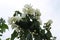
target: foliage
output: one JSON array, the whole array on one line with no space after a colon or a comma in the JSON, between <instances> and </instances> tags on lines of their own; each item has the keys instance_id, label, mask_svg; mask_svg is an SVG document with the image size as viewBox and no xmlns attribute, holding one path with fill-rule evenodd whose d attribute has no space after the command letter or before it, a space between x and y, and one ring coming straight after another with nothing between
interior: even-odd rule
<instances>
[{"instance_id":1,"label":"foliage","mask_svg":"<svg viewBox=\"0 0 60 40\"><path fill-rule=\"evenodd\" d=\"M7 24L5 24L5 19L4 21L2 17L0 20L0 33L1 33L5 32L6 28L7 30L8 28Z\"/></svg>"},{"instance_id":2,"label":"foliage","mask_svg":"<svg viewBox=\"0 0 60 40\"><path fill-rule=\"evenodd\" d=\"M44 23L44 25L42 29L40 25L42 24L40 20L42 20L40 18L41 14L39 10L40 9L35 9L37 10L33 9L31 5L25 5L23 9L23 13L19 12L20 11L15 11L14 15L12 15L14 16L10 18L8 22L10 22L8 23L12 26L13 30L15 27L15 29L11 36L11 40L15 40L13 39L16 38L16 37L20 39L21 40L33 40L34 37L34 40L54 40L50 38L53 37L50 31L51 27L50 27L52 23L52 20L47 21L49 22ZM43 30L43 28L44 28L44 29Z\"/></svg>"},{"instance_id":3,"label":"foliage","mask_svg":"<svg viewBox=\"0 0 60 40\"><path fill-rule=\"evenodd\" d=\"M0 35L1 37L4 31L5 33L6 28L7 30L8 28L7 24L5 24L5 20L2 19L4 18L0 18Z\"/></svg>"},{"instance_id":4,"label":"foliage","mask_svg":"<svg viewBox=\"0 0 60 40\"><path fill-rule=\"evenodd\" d=\"M50 27L52 23L52 20L48 20L45 24L44 22L43 28L41 28L42 22L41 24L41 19L40 18L41 14L39 10L40 9L35 9L31 7L33 6L29 5L25 5L23 9L23 13L18 11L15 11L14 15L13 13L13 17L10 17L8 20L8 22L11 26L13 30L14 28L14 31L11 35L11 39L9 38L5 39L8 40L15 40L13 39L18 38L20 40L33 40L34 37L34 40L56 40L53 38L57 38L55 37L53 37L51 31L50 32L51 27ZM0 22L0 32L2 33L6 30L4 29L8 29L8 27L5 23L5 22L1 17ZM52 38L52 39L51 39L51 38Z\"/></svg>"}]
</instances>

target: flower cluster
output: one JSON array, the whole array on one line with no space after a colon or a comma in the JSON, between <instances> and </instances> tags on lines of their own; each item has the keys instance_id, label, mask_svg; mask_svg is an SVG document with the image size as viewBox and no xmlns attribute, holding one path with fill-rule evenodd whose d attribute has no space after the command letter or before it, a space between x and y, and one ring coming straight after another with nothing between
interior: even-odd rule
<instances>
[{"instance_id":1,"label":"flower cluster","mask_svg":"<svg viewBox=\"0 0 60 40\"><path fill-rule=\"evenodd\" d=\"M31 5L26 5L24 6L23 11L24 13L22 13L18 11L15 11L16 12L13 17L9 18L8 23L12 26L12 28L14 28L18 26L25 29L25 28L28 28L31 29L31 27L30 26L39 25L39 21L36 20L40 19L41 13L40 13L39 9L37 9L36 10L32 8L32 6ZM21 14L21 16L18 16L18 14ZM36 23L34 21L36 21ZM36 23L38 23L36 24ZM25 26L27 26L25 27ZM34 24L35 23L35 24ZM41 23L40 23L41 24ZM29 27L28 27L29 26Z\"/></svg>"},{"instance_id":2,"label":"flower cluster","mask_svg":"<svg viewBox=\"0 0 60 40\"><path fill-rule=\"evenodd\" d=\"M20 21L21 19L21 17L17 16L9 18L8 23L11 24L15 23L16 21Z\"/></svg>"},{"instance_id":3,"label":"flower cluster","mask_svg":"<svg viewBox=\"0 0 60 40\"><path fill-rule=\"evenodd\" d=\"M46 24L48 27L53 23L52 19L51 21L50 19Z\"/></svg>"},{"instance_id":4,"label":"flower cluster","mask_svg":"<svg viewBox=\"0 0 60 40\"><path fill-rule=\"evenodd\" d=\"M35 15L38 20L39 16L41 16L40 10L38 9L34 10L36 9L33 9L31 5L25 5L23 9L23 12L26 14Z\"/></svg>"},{"instance_id":5,"label":"flower cluster","mask_svg":"<svg viewBox=\"0 0 60 40\"><path fill-rule=\"evenodd\" d=\"M12 27L13 28L18 26L14 23L17 21L19 22L21 19L21 17L17 16L13 17L15 16L12 17L8 19L8 22Z\"/></svg>"},{"instance_id":6,"label":"flower cluster","mask_svg":"<svg viewBox=\"0 0 60 40\"><path fill-rule=\"evenodd\" d=\"M27 14L31 14L31 16L34 12L34 8L33 10L32 6L28 5L25 5L23 9L23 12Z\"/></svg>"},{"instance_id":7,"label":"flower cluster","mask_svg":"<svg viewBox=\"0 0 60 40\"><path fill-rule=\"evenodd\" d=\"M25 40L26 39L26 40L33 40L31 39L33 35L33 37L35 38L34 40L50 40L50 37L52 37L52 35L50 31L51 27L50 27L52 23L52 20L49 20L48 22L45 23L43 27L44 29L43 29L40 26L43 23L41 23L41 19L40 19L41 14L39 9L33 9L31 5L25 5L23 9L23 13L20 12L18 11L15 11L15 12L14 14L13 17L9 18L9 20L8 20L9 23L12 26L12 28L14 28L15 29L12 35L13 38L13 34L15 34L16 33L16 36L19 36L20 40ZM31 37L30 39L29 37ZM30 36L28 37L28 36ZM15 36L14 37L15 37ZM12 39L13 40L13 39Z\"/></svg>"},{"instance_id":8,"label":"flower cluster","mask_svg":"<svg viewBox=\"0 0 60 40\"><path fill-rule=\"evenodd\" d=\"M44 23L44 27L46 30L50 30L52 28L50 27L53 22L54 21L50 20L46 23Z\"/></svg>"},{"instance_id":9,"label":"flower cluster","mask_svg":"<svg viewBox=\"0 0 60 40\"><path fill-rule=\"evenodd\" d=\"M50 20L46 23L51 24L54 22L51 20Z\"/></svg>"},{"instance_id":10,"label":"flower cluster","mask_svg":"<svg viewBox=\"0 0 60 40\"><path fill-rule=\"evenodd\" d=\"M41 14L38 8L37 10L36 8L35 13L35 18L38 19L40 18Z\"/></svg>"}]
</instances>

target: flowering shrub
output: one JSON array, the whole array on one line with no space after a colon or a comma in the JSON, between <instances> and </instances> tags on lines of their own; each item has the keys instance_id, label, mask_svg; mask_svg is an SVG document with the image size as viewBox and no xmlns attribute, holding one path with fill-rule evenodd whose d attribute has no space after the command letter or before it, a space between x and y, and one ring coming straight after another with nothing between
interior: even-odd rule
<instances>
[{"instance_id":1,"label":"flowering shrub","mask_svg":"<svg viewBox=\"0 0 60 40\"><path fill-rule=\"evenodd\" d=\"M51 27L50 27L52 23L52 20L47 21L49 22L44 23L44 25L42 29L40 25L42 25L41 20L40 18L41 14L39 9L35 9L31 7L33 6L29 5L25 5L23 9L23 13L18 11L15 11L15 12L12 17L11 16L8 20L9 26L10 24L13 30L14 28L14 31L11 35L11 40L15 40L13 39L18 38L20 40L34 40L32 39L36 40L53 40L54 38L51 33L50 31ZM8 38L7 40L9 40ZM43 28L44 28L44 29L43 30ZM53 39L51 39L51 38L52 38Z\"/></svg>"}]
</instances>

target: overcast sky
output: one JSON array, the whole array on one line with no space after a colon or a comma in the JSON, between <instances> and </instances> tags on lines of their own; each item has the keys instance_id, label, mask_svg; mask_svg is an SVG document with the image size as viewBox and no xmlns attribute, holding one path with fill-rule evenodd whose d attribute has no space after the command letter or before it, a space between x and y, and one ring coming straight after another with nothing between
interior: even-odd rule
<instances>
[{"instance_id":1,"label":"overcast sky","mask_svg":"<svg viewBox=\"0 0 60 40\"><path fill-rule=\"evenodd\" d=\"M41 19L43 23L47 21L49 19L53 20L53 23L51 27L52 27L51 31L54 37L55 36L58 38L55 40L59 40L60 38L60 0L0 0L0 17L2 17L7 21L9 16L10 17L13 15L14 11L18 10L21 11L22 11L22 7L23 8L25 4L30 4L34 7L33 8L37 9L36 8L40 9L41 15ZM11 31L7 31L4 35L3 37L4 39L2 40L5 40L5 36L6 38L9 37L10 37L11 32L10 34ZM7 34L7 35L6 36L6 34Z\"/></svg>"}]
</instances>

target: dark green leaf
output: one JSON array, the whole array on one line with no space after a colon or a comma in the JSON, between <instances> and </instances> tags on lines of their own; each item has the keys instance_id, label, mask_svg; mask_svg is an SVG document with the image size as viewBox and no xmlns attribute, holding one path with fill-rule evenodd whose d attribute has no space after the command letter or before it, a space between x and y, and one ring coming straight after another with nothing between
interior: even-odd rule
<instances>
[{"instance_id":1,"label":"dark green leaf","mask_svg":"<svg viewBox=\"0 0 60 40\"><path fill-rule=\"evenodd\" d=\"M26 38L28 39L26 40L33 40L32 36L33 35L29 33Z\"/></svg>"},{"instance_id":2,"label":"dark green leaf","mask_svg":"<svg viewBox=\"0 0 60 40\"><path fill-rule=\"evenodd\" d=\"M9 28L8 27L5 23L5 19L4 21L2 17L0 20L0 32L2 33L6 31L4 30Z\"/></svg>"},{"instance_id":3,"label":"dark green leaf","mask_svg":"<svg viewBox=\"0 0 60 40\"><path fill-rule=\"evenodd\" d=\"M8 40L12 40L9 38L5 39Z\"/></svg>"},{"instance_id":4,"label":"dark green leaf","mask_svg":"<svg viewBox=\"0 0 60 40\"><path fill-rule=\"evenodd\" d=\"M15 30L11 36L11 40L14 40L18 35L18 34Z\"/></svg>"}]
</instances>

